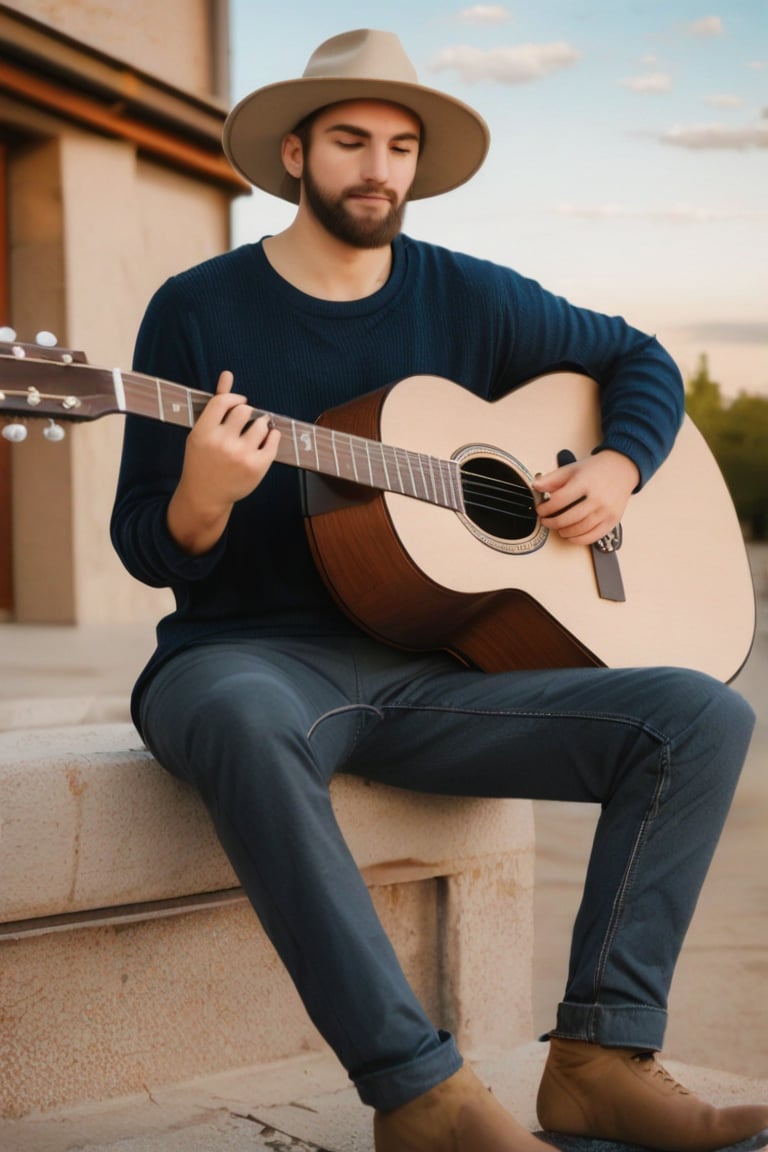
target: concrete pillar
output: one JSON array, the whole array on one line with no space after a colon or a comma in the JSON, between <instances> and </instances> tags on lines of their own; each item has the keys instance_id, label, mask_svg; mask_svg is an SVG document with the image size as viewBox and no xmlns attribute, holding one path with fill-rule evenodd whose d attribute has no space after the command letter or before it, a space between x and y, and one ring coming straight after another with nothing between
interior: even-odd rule
<instances>
[{"instance_id":1,"label":"concrete pillar","mask_svg":"<svg viewBox=\"0 0 768 1152\"><path fill-rule=\"evenodd\" d=\"M11 266L13 316L20 338L31 339L41 327L55 332L60 344L86 352L89 362L106 367L130 368L136 332L149 296L169 275L227 249L229 233L227 193L140 158L132 144L73 130L56 139L43 140L17 150L11 165ZM157 618L171 607L171 593L143 587L126 574L112 549L107 530L117 476L123 432L123 417L109 416L95 422L69 425L65 441L53 445L42 438L42 423L31 426L28 440L13 451L15 617L21 622L83 624Z\"/></svg>"}]
</instances>

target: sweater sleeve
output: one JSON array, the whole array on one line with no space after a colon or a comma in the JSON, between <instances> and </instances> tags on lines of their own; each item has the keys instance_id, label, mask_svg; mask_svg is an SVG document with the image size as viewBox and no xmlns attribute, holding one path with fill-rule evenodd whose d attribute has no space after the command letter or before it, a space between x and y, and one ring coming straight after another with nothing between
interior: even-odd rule
<instances>
[{"instance_id":1,"label":"sweater sleeve","mask_svg":"<svg viewBox=\"0 0 768 1152\"><path fill-rule=\"evenodd\" d=\"M176 544L167 527L167 508L181 473L188 430L144 417L127 415L125 422L122 457L110 527L112 543L126 568L137 579L153 587L171 586L178 594L186 582L202 579L217 565L224 551L226 534L209 553L199 556L190 556ZM212 391L211 381L205 378L205 360L191 311L185 308L175 281L170 279L155 295L148 306L138 334L134 357L134 369L138 372L202 390Z\"/></svg>"},{"instance_id":2,"label":"sweater sleeve","mask_svg":"<svg viewBox=\"0 0 768 1152\"><path fill-rule=\"evenodd\" d=\"M622 319L575 306L531 280L515 276L510 287L508 282L498 303L503 312L501 327L510 343L502 352L502 362L507 364L497 395L545 371L574 371L593 377L600 387L602 438L593 451L613 449L631 458L640 471L640 488L647 482L671 450L684 413L684 392L680 371L656 338L633 328Z\"/></svg>"}]
</instances>

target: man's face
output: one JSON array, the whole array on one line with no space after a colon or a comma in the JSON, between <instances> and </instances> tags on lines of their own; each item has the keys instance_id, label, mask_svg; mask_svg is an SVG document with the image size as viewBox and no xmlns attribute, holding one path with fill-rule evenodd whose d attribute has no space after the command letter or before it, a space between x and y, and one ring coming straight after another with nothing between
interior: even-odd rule
<instances>
[{"instance_id":1,"label":"man's face","mask_svg":"<svg viewBox=\"0 0 768 1152\"><path fill-rule=\"evenodd\" d=\"M401 106L377 101L354 101L334 105L322 111L312 123L308 146L303 156L302 199L318 221L332 235L353 248L374 248L388 246L401 229L408 194L415 176L421 132L420 122L414 114Z\"/></svg>"}]
</instances>

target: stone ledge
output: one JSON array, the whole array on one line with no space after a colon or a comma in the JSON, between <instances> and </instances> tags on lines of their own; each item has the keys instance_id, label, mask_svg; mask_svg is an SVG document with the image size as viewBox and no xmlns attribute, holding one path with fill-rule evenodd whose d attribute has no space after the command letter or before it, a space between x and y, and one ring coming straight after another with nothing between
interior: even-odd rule
<instances>
[{"instance_id":1,"label":"stone ledge","mask_svg":"<svg viewBox=\"0 0 768 1152\"><path fill-rule=\"evenodd\" d=\"M238 884L200 801L192 789L163 771L144 747L131 724L101 724L0 733L0 923L55 916L224 891ZM331 783L334 806L352 852L370 885L443 876L466 870L468 864L533 846L532 806L528 802L439 797L407 792L340 776Z\"/></svg>"},{"instance_id":2,"label":"stone ledge","mask_svg":"<svg viewBox=\"0 0 768 1152\"><path fill-rule=\"evenodd\" d=\"M197 794L160 769L129 724L103 724L0 733L0 1050L8 1054L0 1084L0 1117L10 1118L88 1100L102 1100L193 1077L324 1050L278 960L244 899ZM408 977L431 1017L454 1032L464 1048L502 1051L529 1038L532 1032L534 811L530 802L431 797L339 776L331 785L337 816Z\"/></svg>"}]
</instances>

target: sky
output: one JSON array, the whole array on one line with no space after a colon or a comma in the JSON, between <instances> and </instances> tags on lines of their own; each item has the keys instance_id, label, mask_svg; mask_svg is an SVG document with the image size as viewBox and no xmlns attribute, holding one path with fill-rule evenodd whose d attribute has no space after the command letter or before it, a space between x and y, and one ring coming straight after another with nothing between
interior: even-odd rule
<instances>
[{"instance_id":1,"label":"sky","mask_svg":"<svg viewBox=\"0 0 768 1152\"><path fill-rule=\"evenodd\" d=\"M276 5L255 0L231 0L233 102L262 85L300 76L312 52L326 38L357 27L383 28L398 34L423 83L466 101L488 121L492 145L482 170L461 189L408 206L404 229L409 235L508 265L580 305L625 317L631 324L660 337L687 378L697 371L702 353L726 398L743 391L768 395L768 0L540 0L463 6L450 0L302 0ZM233 243L245 243L287 227L295 209L276 198L257 191L235 203Z\"/></svg>"}]
</instances>

